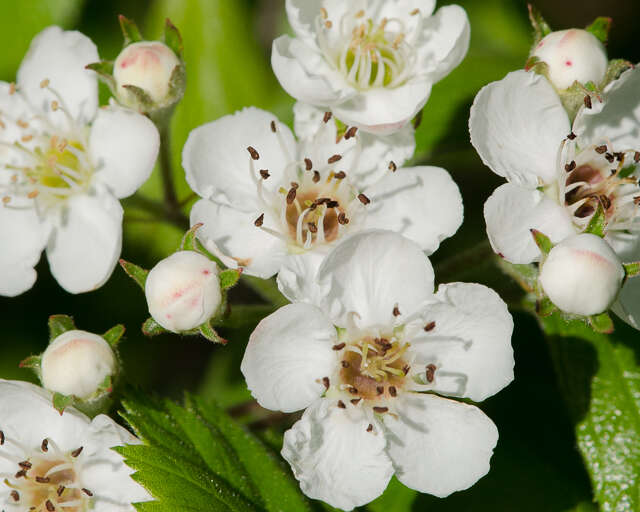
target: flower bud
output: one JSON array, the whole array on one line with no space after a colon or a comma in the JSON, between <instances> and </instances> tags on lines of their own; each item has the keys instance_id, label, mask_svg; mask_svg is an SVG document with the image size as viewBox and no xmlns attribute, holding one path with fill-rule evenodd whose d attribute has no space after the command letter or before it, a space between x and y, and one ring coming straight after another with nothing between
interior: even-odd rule
<instances>
[{"instance_id":1,"label":"flower bud","mask_svg":"<svg viewBox=\"0 0 640 512\"><path fill-rule=\"evenodd\" d=\"M113 75L116 84L118 99L127 106L140 108L140 97L125 86L133 86L145 92L155 109L170 105L179 99L176 95L182 96L182 91L171 91L171 84L172 76L176 67L181 67L182 63L173 51L163 43L158 41L141 41L126 46L116 59L114 66ZM141 107L148 107L146 104Z\"/></svg>"},{"instance_id":2,"label":"flower bud","mask_svg":"<svg viewBox=\"0 0 640 512\"><path fill-rule=\"evenodd\" d=\"M81 330L71 330L65 332L54 339L42 355L41 364L41 380L44 387L48 390L70 396L74 395L81 399L86 399L95 394L108 376L115 377L118 370L117 360L109 344L101 336Z\"/></svg>"},{"instance_id":3,"label":"flower bud","mask_svg":"<svg viewBox=\"0 0 640 512\"><path fill-rule=\"evenodd\" d=\"M166 329L173 332L181 332L193 329L209 320L217 311L221 303L222 296L219 281L217 264L201 254L193 251L179 251L161 261L149 272L145 286L145 292L150 314L156 322Z\"/></svg>"},{"instance_id":4,"label":"flower bud","mask_svg":"<svg viewBox=\"0 0 640 512\"><path fill-rule=\"evenodd\" d=\"M608 310L615 300L618 294L625 276L624 268L621 261L608 244L601 238L592 234L583 233L569 237L551 249L541 269L539 280L544 291L552 302L564 312L585 316L596 315Z\"/></svg>"},{"instance_id":5,"label":"flower bud","mask_svg":"<svg viewBox=\"0 0 640 512\"><path fill-rule=\"evenodd\" d=\"M597 85L603 81L608 67L608 59L604 45L591 33L582 29L570 29L550 33L540 41L533 51L532 55L548 65L548 77L552 84L559 90L563 90L572 86L575 81L585 84L590 81Z\"/></svg>"}]
</instances>

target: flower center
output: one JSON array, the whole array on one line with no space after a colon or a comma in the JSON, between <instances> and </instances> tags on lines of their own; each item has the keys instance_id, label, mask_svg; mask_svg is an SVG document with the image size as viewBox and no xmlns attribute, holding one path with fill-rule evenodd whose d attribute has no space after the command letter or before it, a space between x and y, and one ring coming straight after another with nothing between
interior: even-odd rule
<instances>
[{"instance_id":1,"label":"flower center","mask_svg":"<svg viewBox=\"0 0 640 512\"><path fill-rule=\"evenodd\" d=\"M13 503L24 506L24 510L39 512L51 512L57 510L63 510L67 512L84 512L89 510L93 493L80 485L77 468L77 457L83 452L81 447L69 452L61 452L51 439L45 439L39 450L29 452L23 457L10 456L3 454L6 458L15 459L16 473L5 478L3 483L11 489L9 496ZM16 440L6 439L9 445L14 444L24 454L24 449Z\"/></svg>"}]
</instances>

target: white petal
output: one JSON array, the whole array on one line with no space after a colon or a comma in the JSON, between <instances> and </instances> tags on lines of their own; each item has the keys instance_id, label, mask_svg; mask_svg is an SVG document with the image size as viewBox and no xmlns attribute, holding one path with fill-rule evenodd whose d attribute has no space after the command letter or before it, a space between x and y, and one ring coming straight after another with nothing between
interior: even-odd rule
<instances>
[{"instance_id":1,"label":"white petal","mask_svg":"<svg viewBox=\"0 0 640 512\"><path fill-rule=\"evenodd\" d=\"M513 321L503 300L491 289L475 283L453 283L439 286L436 296L440 303L427 306L424 313L424 325L435 321L435 326L429 333L422 330L411 341L411 351L418 355L420 365L435 364L433 388L441 394L466 397L479 402L507 386L513 379L514 358L511 343Z\"/></svg>"},{"instance_id":2,"label":"white petal","mask_svg":"<svg viewBox=\"0 0 640 512\"><path fill-rule=\"evenodd\" d=\"M469 124L472 143L486 165L497 174L507 178L510 182L531 188L537 187L540 181L550 183L556 179L557 165L556 159L561 142L570 132L569 120L556 92L544 77L535 73L521 70L509 74L503 79L485 86L477 95L472 106Z\"/></svg>"},{"instance_id":3,"label":"white petal","mask_svg":"<svg viewBox=\"0 0 640 512\"><path fill-rule=\"evenodd\" d=\"M373 0L372 5L377 6L378 12L376 19L379 22L384 18L401 20L406 28L404 34L410 34L414 31L421 21L430 19L436 4L436 0ZM415 12L419 9L419 14Z\"/></svg>"},{"instance_id":4,"label":"white petal","mask_svg":"<svg viewBox=\"0 0 640 512\"><path fill-rule=\"evenodd\" d=\"M497 428L491 420L477 407L431 395L422 395L416 394L405 399L397 419L392 415L384 415L388 443L387 450L394 463L397 478L405 485L413 489L440 497L445 497L454 492L468 488L489 471L489 462L498 438Z\"/></svg>"},{"instance_id":5,"label":"white petal","mask_svg":"<svg viewBox=\"0 0 640 512\"><path fill-rule=\"evenodd\" d=\"M625 282L619 295L617 301L612 307L612 311L628 324L640 331L640 278L634 277Z\"/></svg>"},{"instance_id":6,"label":"white petal","mask_svg":"<svg viewBox=\"0 0 640 512\"><path fill-rule=\"evenodd\" d=\"M366 432L370 422L364 413L363 408L351 407L347 409L340 409L325 399L317 401L307 409L302 417L284 436L282 455L291 465L295 477L299 480L302 491L309 497L322 500L334 507L346 510L368 503L382 494L393 474L392 464L385 451L385 438L378 427L372 432Z\"/></svg>"},{"instance_id":7,"label":"white petal","mask_svg":"<svg viewBox=\"0 0 640 512\"><path fill-rule=\"evenodd\" d=\"M443 78L459 65L467 53L470 39L470 26L468 17L464 9L457 5L450 5L439 8L435 15L425 20L420 37L417 43L419 56L423 69L428 73L431 80L435 83Z\"/></svg>"},{"instance_id":8,"label":"white petal","mask_svg":"<svg viewBox=\"0 0 640 512\"><path fill-rule=\"evenodd\" d=\"M635 68L625 72L616 80L609 84L604 93L604 102L594 101L591 109L583 108L576 118L574 125L574 132L579 136L578 141L581 147L586 147L592 144L597 144L604 139L608 139L618 151L640 149L640 69Z\"/></svg>"},{"instance_id":9,"label":"white petal","mask_svg":"<svg viewBox=\"0 0 640 512\"><path fill-rule=\"evenodd\" d=\"M72 117L82 123L87 123L94 117L98 104L98 90L96 74L92 71L85 69L86 65L99 61L99 57L96 46L89 38L77 31L64 31L56 26L51 26L39 33L32 41L28 52L25 56L17 73L17 85L33 106L43 111L50 111L50 102L57 99ZM63 111L50 113L51 120L64 125L66 121ZM49 79L49 87L59 94L59 99L45 88L39 87L44 79Z\"/></svg>"},{"instance_id":10,"label":"white petal","mask_svg":"<svg viewBox=\"0 0 640 512\"><path fill-rule=\"evenodd\" d=\"M458 188L446 170L436 167L399 168L395 173L391 173L365 192L372 201L367 210L366 227L392 230L401 234L414 241L428 254L434 253L441 241L453 235L462 224L463 216L462 199Z\"/></svg>"},{"instance_id":11,"label":"white petal","mask_svg":"<svg viewBox=\"0 0 640 512\"><path fill-rule=\"evenodd\" d=\"M347 323L347 317L352 311L356 313L355 321L360 327L383 326L391 325L394 306L398 304L400 310L407 314L416 311L419 306L433 297L434 275L431 264L418 245L397 233L376 230L361 232L345 240L335 247L322 264L318 273L318 282L331 284L325 300L325 309L331 312L336 324L344 327Z\"/></svg>"},{"instance_id":12,"label":"white petal","mask_svg":"<svg viewBox=\"0 0 640 512\"><path fill-rule=\"evenodd\" d=\"M540 251L533 239L530 229L536 229L547 235L555 244L576 232L567 209L561 206L541 192L536 190L531 190L507 183L497 188L485 203L484 212L488 236L494 251L512 263L523 264L540 260Z\"/></svg>"},{"instance_id":13,"label":"white petal","mask_svg":"<svg viewBox=\"0 0 640 512\"><path fill-rule=\"evenodd\" d=\"M327 293L327 286L321 286L317 281L317 272L325 256L321 251L309 251L303 254L291 255L286 258L283 264L278 271L277 280L278 287L282 294L291 302L303 302L316 305L321 305L322 299Z\"/></svg>"},{"instance_id":14,"label":"white petal","mask_svg":"<svg viewBox=\"0 0 640 512\"><path fill-rule=\"evenodd\" d=\"M330 105L338 103L353 94L353 89L346 84L341 76L329 66L320 52L298 39L293 39L288 36L284 35L273 41L271 60L272 67L278 80L287 93L298 100L317 105Z\"/></svg>"},{"instance_id":15,"label":"white petal","mask_svg":"<svg viewBox=\"0 0 640 512\"><path fill-rule=\"evenodd\" d=\"M122 222L123 210L118 201L110 194L105 192L95 196L83 195L73 196L67 203L59 224L53 233L47 247L47 255L52 273L60 285L70 293L80 293L95 290L104 284L112 273L121 251L122 237Z\"/></svg>"},{"instance_id":16,"label":"white petal","mask_svg":"<svg viewBox=\"0 0 640 512\"><path fill-rule=\"evenodd\" d=\"M115 106L100 109L92 126L89 143L92 156L98 172L97 177L104 184L119 198L126 197L132 194L145 182L152 172L158 153L160 141L158 132L154 124L146 117L133 111Z\"/></svg>"},{"instance_id":17,"label":"white petal","mask_svg":"<svg viewBox=\"0 0 640 512\"><path fill-rule=\"evenodd\" d=\"M188 183L195 192L202 197L245 211L250 211L258 207L256 184L260 178L259 169L268 169L272 177L264 182L266 188L276 188L280 185L285 167L296 159L296 144L290 129L278 121L274 115L254 107L250 107L201 126L191 131L182 152L182 161ZM253 160L247 147L253 147L258 153L259 159ZM271 132L271 122L275 123L276 133Z\"/></svg>"},{"instance_id":18,"label":"white petal","mask_svg":"<svg viewBox=\"0 0 640 512\"><path fill-rule=\"evenodd\" d=\"M236 260L248 275L264 278L269 278L277 272L287 255L286 245L279 239L255 226L254 222L261 213L255 212L245 212L204 199L194 204L190 213L191 224L204 223L197 233L198 237L206 246L211 239L220 251ZM265 225L269 225L270 217L265 216Z\"/></svg>"},{"instance_id":19,"label":"white petal","mask_svg":"<svg viewBox=\"0 0 640 512\"><path fill-rule=\"evenodd\" d=\"M319 308L308 304L294 303L281 308L261 321L251 335L241 365L241 370L253 395L262 406L269 409L291 412L305 408L322 395L325 390L322 379L333 374L338 364L337 353L331 349L336 341L336 330Z\"/></svg>"},{"instance_id":20,"label":"white petal","mask_svg":"<svg viewBox=\"0 0 640 512\"><path fill-rule=\"evenodd\" d=\"M28 209L16 209L0 206L0 239L2 243L0 254L0 295L12 297L21 294L32 287L36 279L36 272L34 268L38 262L47 240L48 230L47 226L41 222L34 208Z\"/></svg>"},{"instance_id":21,"label":"white petal","mask_svg":"<svg viewBox=\"0 0 640 512\"><path fill-rule=\"evenodd\" d=\"M388 135L400 129L414 117L424 106L431 92L431 81L425 78L415 77L404 84L394 88L373 88L360 92L348 100L333 107L334 114L344 123L357 126L361 129L379 135Z\"/></svg>"}]
</instances>

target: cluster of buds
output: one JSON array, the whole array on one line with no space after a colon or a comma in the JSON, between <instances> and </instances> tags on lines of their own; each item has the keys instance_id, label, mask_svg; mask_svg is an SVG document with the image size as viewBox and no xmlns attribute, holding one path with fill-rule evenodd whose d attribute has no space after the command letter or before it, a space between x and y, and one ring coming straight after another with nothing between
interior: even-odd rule
<instances>
[{"instance_id":1,"label":"cluster of buds","mask_svg":"<svg viewBox=\"0 0 640 512\"><path fill-rule=\"evenodd\" d=\"M156 264L150 271L124 260L119 260L125 272L144 290L151 318L144 322L142 330L148 337L168 332L183 334L200 334L210 341L225 344L226 340L220 337L213 326L227 313L228 305L226 298L227 291L238 282L241 273L240 269L219 270L217 258L207 251L196 238L196 231L203 224L196 224L185 235L178 251Z\"/></svg>"},{"instance_id":2,"label":"cluster of buds","mask_svg":"<svg viewBox=\"0 0 640 512\"><path fill-rule=\"evenodd\" d=\"M167 18L164 33L164 41L148 41L144 40L136 24L123 16L119 16L120 23L124 37L124 48L114 61L105 61L89 64L87 68L94 70L109 87L113 95L119 103L147 115L153 119L158 119L166 116L183 96L186 82L185 64L183 57L183 48L181 36L177 28Z\"/></svg>"},{"instance_id":3,"label":"cluster of buds","mask_svg":"<svg viewBox=\"0 0 640 512\"><path fill-rule=\"evenodd\" d=\"M33 369L39 378L42 386L53 393L53 406L62 414L66 407L73 406L91 417L107 410L111 403L114 388L119 376L120 368L117 346L125 331L124 325L117 325L101 335L77 329L72 318L65 315L54 315L49 318L49 345L42 354L31 356L20 363L20 367Z\"/></svg>"}]
</instances>

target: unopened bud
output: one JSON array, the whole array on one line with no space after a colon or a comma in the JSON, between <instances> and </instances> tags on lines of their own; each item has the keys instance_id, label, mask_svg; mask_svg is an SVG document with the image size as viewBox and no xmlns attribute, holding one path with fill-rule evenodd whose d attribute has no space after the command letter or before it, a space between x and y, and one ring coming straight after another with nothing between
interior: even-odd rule
<instances>
[{"instance_id":1,"label":"unopened bud","mask_svg":"<svg viewBox=\"0 0 640 512\"><path fill-rule=\"evenodd\" d=\"M597 85L603 81L608 67L608 60L605 47L594 35L584 29L570 29L550 33L540 41L533 51L532 55L548 65L548 78L557 89L562 90L569 88L577 81L583 84L591 82Z\"/></svg>"},{"instance_id":2,"label":"unopened bud","mask_svg":"<svg viewBox=\"0 0 640 512\"><path fill-rule=\"evenodd\" d=\"M109 344L101 336L81 330L71 330L65 332L54 339L43 353L41 363L41 378L43 386L48 390L66 395L73 395L82 399L87 399L99 391L102 384L108 376L116 377L118 363L115 356Z\"/></svg>"},{"instance_id":3,"label":"unopened bud","mask_svg":"<svg viewBox=\"0 0 640 512\"><path fill-rule=\"evenodd\" d=\"M220 305L222 296L219 281L217 264L201 254L193 251L180 251L159 262L149 273L145 285L145 292L150 313L156 322L166 329L173 332L181 332L193 329L209 320L217 311Z\"/></svg>"},{"instance_id":4,"label":"unopened bud","mask_svg":"<svg viewBox=\"0 0 640 512\"><path fill-rule=\"evenodd\" d=\"M162 107L173 103L179 99L172 97L171 82L174 71L181 66L181 62L174 52L166 45L158 41L143 41L127 45L115 60L113 75L116 83L118 99L127 106L138 107L141 99L125 86L133 86L143 91L156 107Z\"/></svg>"},{"instance_id":5,"label":"unopened bud","mask_svg":"<svg viewBox=\"0 0 640 512\"><path fill-rule=\"evenodd\" d=\"M625 276L624 268L621 261L608 244L601 238L592 234L583 233L569 237L551 249L540 273L540 284L551 301L564 312L587 316L596 315L607 311L616 299Z\"/></svg>"}]
</instances>

